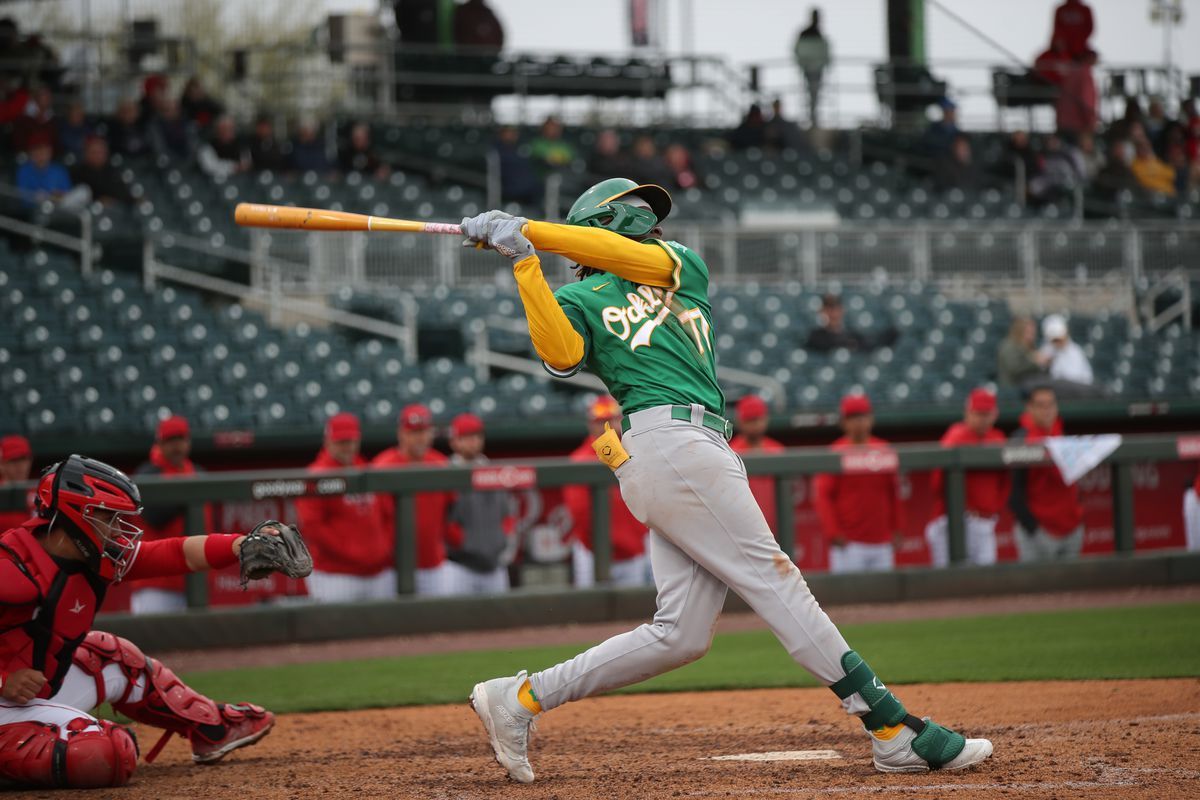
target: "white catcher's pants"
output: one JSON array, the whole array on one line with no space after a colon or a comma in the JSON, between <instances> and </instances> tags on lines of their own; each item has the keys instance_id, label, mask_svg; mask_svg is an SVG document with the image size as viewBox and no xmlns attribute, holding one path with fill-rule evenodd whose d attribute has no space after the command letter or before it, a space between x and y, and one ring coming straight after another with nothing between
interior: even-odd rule
<instances>
[{"instance_id":1,"label":"white catcher's pants","mask_svg":"<svg viewBox=\"0 0 1200 800\"><path fill-rule=\"evenodd\" d=\"M1200 499L1194 487L1188 487L1184 493L1183 510L1186 540L1186 548L1190 551L1200 551Z\"/></svg>"},{"instance_id":2,"label":"white catcher's pants","mask_svg":"<svg viewBox=\"0 0 1200 800\"><path fill-rule=\"evenodd\" d=\"M570 660L530 676L531 686L544 709L638 682L696 660L707 651L729 587L734 590L765 620L790 655L828 686L845 675L839 660L850 647L813 597L801 573L779 547L749 487L743 463L719 434L696 424L671 419L669 405L632 413L630 430L621 439L631 458L616 471L623 498L634 516L650 528L650 555L658 593L658 609L652 622L612 638ZM842 703L850 713L861 714L869 709L857 694ZM698 423L704 409L693 405L692 419Z\"/></svg>"},{"instance_id":3,"label":"white catcher's pants","mask_svg":"<svg viewBox=\"0 0 1200 800\"><path fill-rule=\"evenodd\" d=\"M967 564L989 565L997 562L997 548L995 534L997 517L982 517L968 513L965 517L966 535L965 539ZM941 515L930 522L926 527L925 534L930 551L933 567L946 567L949 563L949 545L948 520L945 515Z\"/></svg>"},{"instance_id":4,"label":"white catcher's pants","mask_svg":"<svg viewBox=\"0 0 1200 800\"><path fill-rule=\"evenodd\" d=\"M71 666L59 691L49 699L34 699L23 705L0 699L0 726L20 722L38 722L56 725L63 731L71 721L82 718L95 723L95 718L87 713L109 698L121 698L128 686L128 681L119 664L109 664L103 670L105 697L98 697L95 678L76 666ZM145 678L143 674L129 696L132 703L142 699L145 689Z\"/></svg>"},{"instance_id":5,"label":"white catcher's pants","mask_svg":"<svg viewBox=\"0 0 1200 800\"><path fill-rule=\"evenodd\" d=\"M848 542L842 546L829 548L830 573L838 573L880 571L891 571L894 567L894 549L892 543L870 544L855 542Z\"/></svg>"}]
</instances>

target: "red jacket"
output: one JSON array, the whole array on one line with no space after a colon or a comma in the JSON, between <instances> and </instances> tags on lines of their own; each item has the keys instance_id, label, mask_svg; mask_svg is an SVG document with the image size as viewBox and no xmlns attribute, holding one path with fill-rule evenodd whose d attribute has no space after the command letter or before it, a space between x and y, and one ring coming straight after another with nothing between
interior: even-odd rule
<instances>
[{"instance_id":1,"label":"red jacket","mask_svg":"<svg viewBox=\"0 0 1200 800\"><path fill-rule=\"evenodd\" d=\"M776 506L775 478L769 475L752 477L748 479L751 490L771 530L777 534L776 525L777 521ZM758 447L752 447L742 434L737 434L729 442L731 449L740 454L771 454L783 452L786 448L779 442L764 435Z\"/></svg>"},{"instance_id":2,"label":"red jacket","mask_svg":"<svg viewBox=\"0 0 1200 800\"><path fill-rule=\"evenodd\" d=\"M997 516L1007 503L1011 480L1009 472L1005 470L971 470L966 472L966 511L982 517ZM989 429L983 437L978 436L961 421L951 425L940 441L943 447L974 446L986 444L1003 444L1005 440L1004 434L996 428ZM943 475L941 470L934 470L932 486L935 495L934 518L945 513L944 502Z\"/></svg>"},{"instance_id":3,"label":"red jacket","mask_svg":"<svg viewBox=\"0 0 1200 800\"><path fill-rule=\"evenodd\" d=\"M69 667L75 649L89 631L109 585L84 568L83 563L51 557L37 537L47 524L47 520L33 519L0 535L0 674L6 675L20 669L35 668L46 676L47 682L38 696L46 699L58 691ZM141 543L127 574L128 580L189 573L183 550L183 538ZM65 572L65 580L55 580Z\"/></svg>"},{"instance_id":4,"label":"red jacket","mask_svg":"<svg viewBox=\"0 0 1200 800\"><path fill-rule=\"evenodd\" d=\"M610 533L613 561L625 561L641 555L645 552L645 539L648 529L638 521L629 510L621 497L619 488L614 486L609 490L610 506ZM591 503L590 487L583 485L564 486L563 499L572 516L573 525L568 538L580 541L590 552L592 548ZM597 459L592 444L595 437L589 436L569 457L572 461L593 462Z\"/></svg>"},{"instance_id":5,"label":"red jacket","mask_svg":"<svg viewBox=\"0 0 1200 800\"><path fill-rule=\"evenodd\" d=\"M1078 498L1078 487L1066 485L1057 466L1053 464L1016 471L1009 504L1018 522L1031 531L1040 526L1053 535L1065 535L1074 531L1082 521L1083 511ZM1019 430L1013 434L1013 440L1035 443L1052 436L1061 436L1063 431L1061 419L1056 419L1049 431L1038 428L1027 414L1021 414Z\"/></svg>"},{"instance_id":6,"label":"red jacket","mask_svg":"<svg viewBox=\"0 0 1200 800\"><path fill-rule=\"evenodd\" d=\"M1084 3L1067 0L1055 10L1052 39L1061 39L1065 45L1067 53L1072 58L1079 56L1087 49L1089 39L1094 29L1092 10Z\"/></svg>"},{"instance_id":7,"label":"red jacket","mask_svg":"<svg viewBox=\"0 0 1200 800\"><path fill-rule=\"evenodd\" d=\"M891 542L893 532L903 529L903 512L899 494L898 473L882 473L824 474L816 476L814 483L814 501L827 541L838 537L864 544L882 544ZM888 443L878 437L870 437L866 445L856 446L844 435L830 446L833 451L861 449L890 449Z\"/></svg>"},{"instance_id":8,"label":"red jacket","mask_svg":"<svg viewBox=\"0 0 1200 800\"><path fill-rule=\"evenodd\" d=\"M363 576L376 575L394 565L394 528L387 526L385 506L377 493L358 494L300 497L295 502L301 529L314 561L314 569L325 572ZM317 473L345 468L323 449L309 466L309 471ZM352 466L361 467L368 463L359 455Z\"/></svg>"},{"instance_id":9,"label":"red jacket","mask_svg":"<svg viewBox=\"0 0 1200 800\"><path fill-rule=\"evenodd\" d=\"M144 531L143 541L154 541L185 536L186 506L173 507L150 506L143 509L142 520ZM162 456L157 444L150 451L149 460L135 471L135 477L146 475L178 476L195 474L200 471L192 461L186 459L182 467L175 467ZM169 576L134 582L131 587L134 591L141 589L153 588L182 593L185 589L186 582L184 576ZM205 506L205 531L192 531L193 535L206 532L213 529L212 507Z\"/></svg>"},{"instance_id":10,"label":"red jacket","mask_svg":"<svg viewBox=\"0 0 1200 800\"><path fill-rule=\"evenodd\" d=\"M417 534L417 569L435 569L446 560L446 529L448 508L453 495L448 492L422 492L415 495ZM370 464L375 467L386 468L414 464L397 446L379 453ZM390 530L395 531L395 500L392 494L379 494L384 516L384 523ZM442 466L448 463L446 456L430 447L418 464L425 466Z\"/></svg>"}]
</instances>

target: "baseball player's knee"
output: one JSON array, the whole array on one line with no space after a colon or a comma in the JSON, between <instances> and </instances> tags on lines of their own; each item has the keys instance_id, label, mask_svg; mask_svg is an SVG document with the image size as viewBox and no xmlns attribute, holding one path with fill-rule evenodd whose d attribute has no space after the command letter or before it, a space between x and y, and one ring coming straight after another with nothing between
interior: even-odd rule
<instances>
[{"instance_id":1,"label":"baseball player's knee","mask_svg":"<svg viewBox=\"0 0 1200 800\"><path fill-rule=\"evenodd\" d=\"M660 645L669 656L674 664L681 665L697 660L705 655L712 646L712 627L701 628L684 624L676 624L668 626L661 626L659 638Z\"/></svg>"},{"instance_id":2,"label":"baseball player's knee","mask_svg":"<svg viewBox=\"0 0 1200 800\"><path fill-rule=\"evenodd\" d=\"M135 770L138 756L136 740L130 730L107 721L96 721L82 717L72 721L61 730L55 725L36 722L24 722L0 726L0 779L26 786L85 789L122 786L128 783Z\"/></svg>"}]
</instances>

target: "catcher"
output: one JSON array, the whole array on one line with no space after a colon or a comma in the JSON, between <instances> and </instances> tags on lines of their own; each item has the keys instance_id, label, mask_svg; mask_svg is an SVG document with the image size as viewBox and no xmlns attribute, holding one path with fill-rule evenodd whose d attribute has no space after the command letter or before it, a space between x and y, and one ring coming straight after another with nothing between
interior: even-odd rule
<instances>
[{"instance_id":1,"label":"catcher","mask_svg":"<svg viewBox=\"0 0 1200 800\"><path fill-rule=\"evenodd\" d=\"M0 535L0 784L63 788L119 787L130 781L140 752L132 731L87 713L106 701L128 718L167 731L146 757L149 763L174 733L189 739L195 763L210 764L265 737L274 724L274 714L254 704L218 704L187 686L172 671L125 639L90 629L109 585L123 579L169 576L241 563L243 582L277 571L299 578L311 571L311 561L297 530L274 521L263 522L248 535L213 534L140 543L142 531L129 520L141 512L140 490L125 474L104 463L73 454L44 472L36 491L36 516Z\"/></svg>"}]
</instances>

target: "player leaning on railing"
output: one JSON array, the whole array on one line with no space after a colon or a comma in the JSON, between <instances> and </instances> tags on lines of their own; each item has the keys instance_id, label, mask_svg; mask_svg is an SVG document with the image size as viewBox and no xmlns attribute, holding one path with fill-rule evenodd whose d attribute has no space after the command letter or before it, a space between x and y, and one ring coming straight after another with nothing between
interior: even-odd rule
<instances>
[{"instance_id":1,"label":"player leaning on railing","mask_svg":"<svg viewBox=\"0 0 1200 800\"><path fill-rule=\"evenodd\" d=\"M693 252L677 242L663 241L660 225L671 209L672 199L664 189L614 177L592 187L575 202L564 225L525 220L496 210L462 221L470 246L480 242L511 259L534 346L551 374L568 377L585 365L602 380L626 412L620 437L610 427L594 445L600 459L613 469L628 507L650 530L650 551L659 604L653 622L612 638L566 662L535 674L493 679L476 685L470 699L487 731L497 759L513 779L527 783L535 778L527 754L529 729L535 716L565 703L642 681L700 658L707 651L729 587L742 597L768 624L793 658L833 690L848 713L858 716L871 734L875 767L884 773L967 768L989 757L993 746L985 739L971 739L911 714L848 644L817 603L795 564L781 551L750 490L742 462L727 444L732 426L723 418L724 398L717 381L706 264ZM578 262L578 281L552 292L544 279L536 249L559 254Z\"/></svg>"},{"instance_id":2,"label":"player leaning on railing","mask_svg":"<svg viewBox=\"0 0 1200 800\"><path fill-rule=\"evenodd\" d=\"M169 669L126 639L91 629L109 585L120 580L175 575L242 564L243 581L281 570L295 577L311 571L311 561L296 529L269 520L247 535L211 534L141 542L142 531L131 521L143 511L138 487L123 473L99 461L73 455L44 472L36 490L37 516L0 534L0 783L60 788L88 788L125 785L133 774L139 751L131 730L87 713L105 702L132 720L167 731L145 758L150 761L173 733L188 738L196 763L214 763L235 749L255 743L271 730L275 716L254 704L219 704L190 688Z\"/></svg>"}]
</instances>

